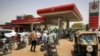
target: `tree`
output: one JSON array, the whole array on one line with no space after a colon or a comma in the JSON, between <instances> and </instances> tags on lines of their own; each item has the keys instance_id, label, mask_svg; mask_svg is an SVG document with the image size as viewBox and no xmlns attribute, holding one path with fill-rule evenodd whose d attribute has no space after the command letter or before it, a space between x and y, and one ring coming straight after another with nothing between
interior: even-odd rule
<instances>
[{"instance_id":1,"label":"tree","mask_svg":"<svg viewBox=\"0 0 100 56\"><path fill-rule=\"evenodd\" d=\"M74 23L71 28L76 30L80 29L78 30L82 30L84 28L84 24L82 23Z\"/></svg>"}]
</instances>

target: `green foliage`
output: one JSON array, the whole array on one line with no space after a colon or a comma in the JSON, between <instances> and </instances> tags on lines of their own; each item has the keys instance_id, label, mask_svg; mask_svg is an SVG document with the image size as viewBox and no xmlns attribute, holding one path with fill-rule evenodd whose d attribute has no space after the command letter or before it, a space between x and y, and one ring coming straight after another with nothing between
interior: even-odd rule
<instances>
[{"instance_id":1,"label":"green foliage","mask_svg":"<svg viewBox=\"0 0 100 56\"><path fill-rule=\"evenodd\" d=\"M84 27L83 23L74 23L71 28L74 29L84 29Z\"/></svg>"}]
</instances>

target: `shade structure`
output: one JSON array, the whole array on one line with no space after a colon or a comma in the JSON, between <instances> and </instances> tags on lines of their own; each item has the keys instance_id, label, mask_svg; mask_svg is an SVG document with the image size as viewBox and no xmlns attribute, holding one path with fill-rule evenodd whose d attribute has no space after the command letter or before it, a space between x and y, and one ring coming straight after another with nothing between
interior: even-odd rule
<instances>
[{"instance_id":1,"label":"shade structure","mask_svg":"<svg viewBox=\"0 0 100 56\"><path fill-rule=\"evenodd\" d=\"M20 28L18 27L23 28L27 27L28 26L16 25L4 25L1 27L6 28L14 28L12 27L16 28Z\"/></svg>"},{"instance_id":2,"label":"shade structure","mask_svg":"<svg viewBox=\"0 0 100 56\"><path fill-rule=\"evenodd\" d=\"M45 18L43 17L35 17L37 18L26 19L16 20L12 20L11 23L14 24L28 24L35 23L33 24L38 23L44 22Z\"/></svg>"},{"instance_id":3,"label":"shade structure","mask_svg":"<svg viewBox=\"0 0 100 56\"><path fill-rule=\"evenodd\" d=\"M81 21L82 21L82 17L79 11L74 3L69 4L62 5L51 7L39 9L37 10L37 14L41 15L39 16L43 16L47 18L49 19L47 20L57 18L59 17L63 19L61 20L65 21L67 18L70 22ZM54 21L54 20L53 19L53 21Z\"/></svg>"}]
</instances>

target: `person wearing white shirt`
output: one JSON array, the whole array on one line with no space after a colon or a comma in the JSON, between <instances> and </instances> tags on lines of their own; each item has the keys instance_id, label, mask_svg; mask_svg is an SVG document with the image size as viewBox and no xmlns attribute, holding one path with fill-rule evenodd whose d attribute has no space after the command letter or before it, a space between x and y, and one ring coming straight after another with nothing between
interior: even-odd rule
<instances>
[{"instance_id":1,"label":"person wearing white shirt","mask_svg":"<svg viewBox=\"0 0 100 56\"><path fill-rule=\"evenodd\" d=\"M24 33L23 32L19 33L20 35L20 42L21 48L25 47L26 45L26 37Z\"/></svg>"},{"instance_id":2,"label":"person wearing white shirt","mask_svg":"<svg viewBox=\"0 0 100 56\"><path fill-rule=\"evenodd\" d=\"M42 43L44 43L44 48L46 48L46 44L48 35L46 31L44 31L42 35Z\"/></svg>"},{"instance_id":3,"label":"person wearing white shirt","mask_svg":"<svg viewBox=\"0 0 100 56\"><path fill-rule=\"evenodd\" d=\"M37 37L40 41L41 37L41 34L38 30L36 33L37 35Z\"/></svg>"},{"instance_id":4,"label":"person wearing white shirt","mask_svg":"<svg viewBox=\"0 0 100 56\"><path fill-rule=\"evenodd\" d=\"M47 41L47 38L48 36L46 31L44 31L44 33L42 35L42 40L43 42Z\"/></svg>"},{"instance_id":5,"label":"person wearing white shirt","mask_svg":"<svg viewBox=\"0 0 100 56\"><path fill-rule=\"evenodd\" d=\"M37 38L37 44L40 44L41 37L41 33L38 31L36 32Z\"/></svg>"}]
</instances>

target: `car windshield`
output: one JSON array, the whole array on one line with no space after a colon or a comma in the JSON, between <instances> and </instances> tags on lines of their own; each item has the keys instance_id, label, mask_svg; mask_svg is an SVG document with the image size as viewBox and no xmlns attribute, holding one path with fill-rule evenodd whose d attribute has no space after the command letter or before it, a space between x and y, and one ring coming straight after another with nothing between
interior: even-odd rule
<instances>
[{"instance_id":1,"label":"car windshield","mask_svg":"<svg viewBox=\"0 0 100 56\"><path fill-rule=\"evenodd\" d=\"M2 36L1 31L0 33L0 39Z\"/></svg>"},{"instance_id":2,"label":"car windshield","mask_svg":"<svg viewBox=\"0 0 100 56\"><path fill-rule=\"evenodd\" d=\"M11 33L11 31L4 31L4 33Z\"/></svg>"},{"instance_id":3,"label":"car windshield","mask_svg":"<svg viewBox=\"0 0 100 56\"><path fill-rule=\"evenodd\" d=\"M82 41L91 42L95 41L96 43L96 35L94 34L84 34L80 36L80 40Z\"/></svg>"}]
</instances>

